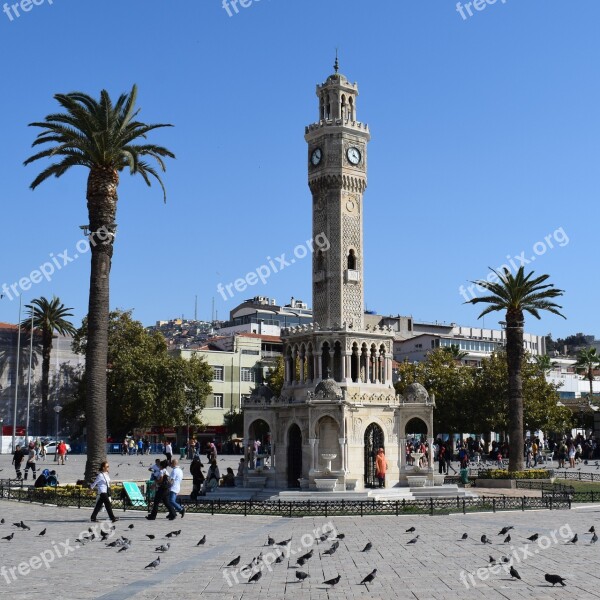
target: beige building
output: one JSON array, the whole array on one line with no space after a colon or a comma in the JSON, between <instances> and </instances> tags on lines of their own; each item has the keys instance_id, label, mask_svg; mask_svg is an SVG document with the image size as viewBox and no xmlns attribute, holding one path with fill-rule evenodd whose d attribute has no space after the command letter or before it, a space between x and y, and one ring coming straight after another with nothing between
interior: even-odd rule
<instances>
[{"instance_id":1,"label":"beige building","mask_svg":"<svg viewBox=\"0 0 600 600\"><path fill-rule=\"evenodd\" d=\"M181 356L188 359L193 356L204 358L213 370L212 395L207 398L201 416L202 422L213 428L223 428L224 415L229 412L240 412L243 398L248 398L255 387L262 382L270 366L274 364L276 357L281 355L282 343L280 337L248 333L241 333L236 335L214 337L205 345L195 349L185 349L174 351ZM216 434L222 431L215 429Z\"/></svg>"}]
</instances>

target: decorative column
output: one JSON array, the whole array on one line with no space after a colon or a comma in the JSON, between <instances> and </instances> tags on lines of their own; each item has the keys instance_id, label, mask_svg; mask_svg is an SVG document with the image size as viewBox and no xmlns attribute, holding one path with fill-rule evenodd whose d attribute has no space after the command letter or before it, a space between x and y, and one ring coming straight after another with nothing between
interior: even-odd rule
<instances>
[{"instance_id":1,"label":"decorative column","mask_svg":"<svg viewBox=\"0 0 600 600\"><path fill-rule=\"evenodd\" d=\"M343 370L343 375L342 380L345 380L347 382L351 382L351 352L344 352L342 353L344 369Z\"/></svg>"},{"instance_id":2,"label":"decorative column","mask_svg":"<svg viewBox=\"0 0 600 600\"><path fill-rule=\"evenodd\" d=\"M338 438L338 439L340 446L340 451L342 460L341 467L342 471L346 474L346 458L345 451L346 439L342 437Z\"/></svg>"},{"instance_id":3,"label":"decorative column","mask_svg":"<svg viewBox=\"0 0 600 600\"><path fill-rule=\"evenodd\" d=\"M311 447L311 471L315 471L316 469L316 454L315 447L317 440L316 438L309 438L309 442Z\"/></svg>"},{"instance_id":4,"label":"decorative column","mask_svg":"<svg viewBox=\"0 0 600 600\"><path fill-rule=\"evenodd\" d=\"M406 438L399 438L399 456L398 461L399 467L399 471L402 472L402 470L406 468L405 462L406 460Z\"/></svg>"},{"instance_id":5,"label":"decorative column","mask_svg":"<svg viewBox=\"0 0 600 600\"><path fill-rule=\"evenodd\" d=\"M428 441L429 453L428 462L429 468L432 472L433 471L434 463L434 454L433 450L434 438L432 437L428 437Z\"/></svg>"},{"instance_id":6,"label":"decorative column","mask_svg":"<svg viewBox=\"0 0 600 600\"><path fill-rule=\"evenodd\" d=\"M314 355L314 367L315 379L313 382L319 382L322 378L321 370L321 366L322 352L314 352L313 357Z\"/></svg>"},{"instance_id":7,"label":"decorative column","mask_svg":"<svg viewBox=\"0 0 600 600\"><path fill-rule=\"evenodd\" d=\"M300 371L300 377L299 381L301 385L304 385L305 381L305 354L300 353L299 357Z\"/></svg>"}]
</instances>

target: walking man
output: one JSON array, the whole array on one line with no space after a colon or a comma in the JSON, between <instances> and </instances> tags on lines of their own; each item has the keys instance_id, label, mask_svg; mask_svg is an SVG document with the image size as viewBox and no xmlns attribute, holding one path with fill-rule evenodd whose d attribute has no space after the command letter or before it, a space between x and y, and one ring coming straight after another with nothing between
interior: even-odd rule
<instances>
[{"instance_id":1,"label":"walking man","mask_svg":"<svg viewBox=\"0 0 600 600\"><path fill-rule=\"evenodd\" d=\"M24 478L25 482L28 478L28 472L30 468L33 473L33 481L35 481L37 477L36 472L36 456L35 443L30 441L28 452L28 458L25 469Z\"/></svg>"},{"instance_id":2,"label":"walking man","mask_svg":"<svg viewBox=\"0 0 600 600\"><path fill-rule=\"evenodd\" d=\"M183 479L183 471L178 465L178 459L172 459L171 463L172 469L170 477L172 481L169 491L168 503L174 511L179 512L182 518L185 516L185 508L178 504L177 499L177 495L179 494L181 487L181 483ZM172 520L176 518L174 513L171 513L168 518Z\"/></svg>"},{"instance_id":3,"label":"walking man","mask_svg":"<svg viewBox=\"0 0 600 600\"><path fill-rule=\"evenodd\" d=\"M21 480L22 476L21 467L22 462L25 454L20 445L17 445L13 457L12 462L15 466L16 476L17 480Z\"/></svg>"}]
</instances>

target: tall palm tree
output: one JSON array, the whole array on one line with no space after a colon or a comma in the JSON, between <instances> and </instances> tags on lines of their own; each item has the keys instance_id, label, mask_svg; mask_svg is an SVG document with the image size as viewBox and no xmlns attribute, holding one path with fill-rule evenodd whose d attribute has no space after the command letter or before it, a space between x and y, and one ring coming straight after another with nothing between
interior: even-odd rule
<instances>
[{"instance_id":1,"label":"tall palm tree","mask_svg":"<svg viewBox=\"0 0 600 600\"><path fill-rule=\"evenodd\" d=\"M550 275L534 276L533 271L525 275L523 265L514 276L506 267L502 272L493 271L499 279L496 283L485 280L473 282L491 292L488 296L474 298L465 303L485 303L490 305L482 311L478 318L495 311L506 311L506 354L509 382L509 434L510 438L509 471L519 471L523 469L524 457L523 397L521 367L524 354L523 339L524 313L527 312L540 320L540 311L545 310L565 318L558 309L563 308L550 300L562 296L564 292L545 282Z\"/></svg>"},{"instance_id":2,"label":"tall palm tree","mask_svg":"<svg viewBox=\"0 0 600 600\"><path fill-rule=\"evenodd\" d=\"M589 382L590 387L589 402L591 402L593 398L593 384L594 378L593 371L600 367L600 357L597 353L597 349L593 347L580 350L577 356L577 361L574 366L575 370L580 373L583 372L585 377Z\"/></svg>"},{"instance_id":3,"label":"tall palm tree","mask_svg":"<svg viewBox=\"0 0 600 600\"><path fill-rule=\"evenodd\" d=\"M34 299L26 308L29 309L29 317L23 320L22 326L28 330L31 336L31 316L33 312L33 333L34 337L37 329L41 334L42 350L42 372L41 391L42 395L41 412L41 432L47 436L49 425L48 400L49 396L49 382L50 362L53 345L53 337L55 333L62 335L73 335L77 330L67 318L73 316L71 312L72 308L66 308L59 298L54 296L51 301L44 297Z\"/></svg>"},{"instance_id":4,"label":"tall palm tree","mask_svg":"<svg viewBox=\"0 0 600 600\"><path fill-rule=\"evenodd\" d=\"M121 95L114 105L107 91L101 90L99 101L81 92L54 95L64 112L48 115L43 122L35 122L30 125L42 129L32 146L50 144L51 146L27 159L25 165L44 158L59 158L35 178L31 185L32 190L52 176L60 177L76 165L89 169L86 194L89 219L89 238L91 249L91 266L88 317L88 336L86 348L86 415L88 452L84 478L91 482L106 454L106 396L109 307L109 279L116 226L117 191L120 172L128 168L131 175L139 174L149 187L153 177L161 186L166 202L166 191L157 169L141 158L148 156L155 160L161 170L165 171L164 157L174 158L174 154L164 147L140 142L153 130L171 125L163 124L150 125L135 120L139 112L136 108L137 90L135 84L130 93Z\"/></svg>"}]
</instances>

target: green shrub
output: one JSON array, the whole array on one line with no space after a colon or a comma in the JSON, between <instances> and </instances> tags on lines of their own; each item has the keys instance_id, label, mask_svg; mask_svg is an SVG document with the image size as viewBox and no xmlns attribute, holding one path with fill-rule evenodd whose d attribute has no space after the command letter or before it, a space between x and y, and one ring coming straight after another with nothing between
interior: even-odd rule
<instances>
[{"instance_id":1,"label":"green shrub","mask_svg":"<svg viewBox=\"0 0 600 600\"><path fill-rule=\"evenodd\" d=\"M480 473L477 478L490 479L514 479L525 480L546 479L550 479L550 474L548 470L534 470L510 472L505 469L491 469Z\"/></svg>"}]
</instances>

